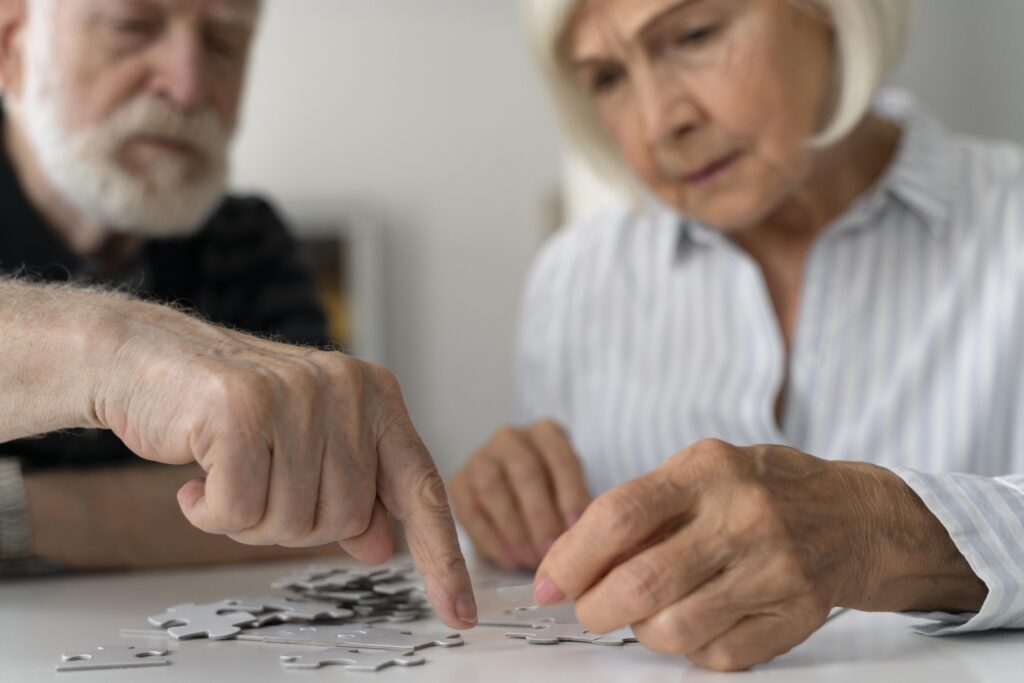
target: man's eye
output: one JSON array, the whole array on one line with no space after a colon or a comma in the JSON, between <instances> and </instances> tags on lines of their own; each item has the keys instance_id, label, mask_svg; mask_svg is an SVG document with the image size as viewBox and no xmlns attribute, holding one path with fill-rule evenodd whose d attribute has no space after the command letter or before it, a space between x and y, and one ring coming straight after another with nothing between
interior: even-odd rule
<instances>
[{"instance_id":1,"label":"man's eye","mask_svg":"<svg viewBox=\"0 0 1024 683\"><path fill-rule=\"evenodd\" d=\"M590 89L592 93L597 94L605 93L615 88L624 79L625 75L622 69L616 69L601 70L594 73L590 80Z\"/></svg>"},{"instance_id":2,"label":"man's eye","mask_svg":"<svg viewBox=\"0 0 1024 683\"><path fill-rule=\"evenodd\" d=\"M206 48L212 53L224 57L231 57L235 55L237 51L236 46L233 41L226 40L215 36L208 35L205 39Z\"/></svg>"}]
</instances>

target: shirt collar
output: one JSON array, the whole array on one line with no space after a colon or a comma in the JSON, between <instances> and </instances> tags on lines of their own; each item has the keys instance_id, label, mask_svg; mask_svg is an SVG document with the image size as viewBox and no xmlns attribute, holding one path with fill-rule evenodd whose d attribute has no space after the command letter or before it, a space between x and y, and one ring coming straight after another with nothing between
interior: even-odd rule
<instances>
[{"instance_id":1,"label":"shirt collar","mask_svg":"<svg viewBox=\"0 0 1024 683\"><path fill-rule=\"evenodd\" d=\"M924 227L937 236L945 235L950 227L950 217L956 169L955 152L949 132L934 118L918 106L908 92L887 88L876 100L875 111L880 115L902 125L904 131L896 157L885 175L872 194L876 196L888 195L903 203L921 220Z\"/></svg>"},{"instance_id":2,"label":"shirt collar","mask_svg":"<svg viewBox=\"0 0 1024 683\"><path fill-rule=\"evenodd\" d=\"M879 224L869 218L878 215L893 199L906 206L934 236L940 237L949 231L950 204L954 189L955 153L948 131L929 114L921 109L906 91L885 88L876 98L873 107L875 113L900 125L903 131L897 152L879 182L856 202L846 213L836 219L827 232L842 232ZM678 254L690 244L715 247L732 244L719 230L686 216L681 216L657 200L653 200L661 212L671 212L679 234Z\"/></svg>"}]
</instances>

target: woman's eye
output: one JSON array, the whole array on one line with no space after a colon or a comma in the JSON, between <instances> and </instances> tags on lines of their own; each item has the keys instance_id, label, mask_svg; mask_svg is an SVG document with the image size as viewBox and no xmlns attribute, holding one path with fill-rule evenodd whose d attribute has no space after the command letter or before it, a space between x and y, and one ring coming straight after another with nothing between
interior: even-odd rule
<instances>
[{"instance_id":1,"label":"woman's eye","mask_svg":"<svg viewBox=\"0 0 1024 683\"><path fill-rule=\"evenodd\" d=\"M677 35L673 43L675 46L682 47L697 46L707 41L711 38L715 36L718 31L718 26L708 26L685 31Z\"/></svg>"},{"instance_id":2,"label":"woman's eye","mask_svg":"<svg viewBox=\"0 0 1024 683\"><path fill-rule=\"evenodd\" d=\"M155 30L155 26L153 22L147 20L126 18L128 19L115 19L112 24L115 31L118 33L131 36L136 36L147 35L151 33Z\"/></svg>"}]
</instances>

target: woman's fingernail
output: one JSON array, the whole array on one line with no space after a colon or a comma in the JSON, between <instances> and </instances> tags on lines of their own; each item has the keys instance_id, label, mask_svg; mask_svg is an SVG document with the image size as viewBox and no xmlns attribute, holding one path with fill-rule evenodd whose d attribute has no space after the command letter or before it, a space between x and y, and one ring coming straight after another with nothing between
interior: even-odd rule
<instances>
[{"instance_id":1,"label":"woman's fingernail","mask_svg":"<svg viewBox=\"0 0 1024 683\"><path fill-rule=\"evenodd\" d=\"M476 624L478 619L477 614L477 608L474 597L471 593L463 593L458 596L456 600L455 607L456 614L461 621L471 624Z\"/></svg>"},{"instance_id":2,"label":"woman's fingernail","mask_svg":"<svg viewBox=\"0 0 1024 683\"><path fill-rule=\"evenodd\" d=\"M544 605L555 604L564 600L565 596L546 575L541 575L535 582L533 598L537 605Z\"/></svg>"},{"instance_id":3,"label":"woman's fingernail","mask_svg":"<svg viewBox=\"0 0 1024 683\"><path fill-rule=\"evenodd\" d=\"M505 550L502 555L501 560L502 564L507 568L512 568L517 567L519 563L514 554L509 550Z\"/></svg>"}]
</instances>

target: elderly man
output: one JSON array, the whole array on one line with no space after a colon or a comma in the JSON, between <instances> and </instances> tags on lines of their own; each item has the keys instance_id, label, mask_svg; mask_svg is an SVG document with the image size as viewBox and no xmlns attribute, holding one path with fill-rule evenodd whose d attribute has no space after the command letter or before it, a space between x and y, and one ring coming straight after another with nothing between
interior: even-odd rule
<instances>
[{"instance_id":1,"label":"elderly man","mask_svg":"<svg viewBox=\"0 0 1024 683\"><path fill-rule=\"evenodd\" d=\"M405 410L398 386L388 371L345 356L253 337L239 330L322 346L326 340L322 317L292 242L271 209L261 201L224 198L227 144L236 124L249 47L259 12L257 0L0 0L0 75L4 88L3 157L0 161L0 200L6 222L0 237L0 269L17 277L0 280L0 321L5 353L0 365L0 438L9 457L0 461L0 553L6 561L31 555L78 567L136 566L243 558L268 554L200 535L181 520L178 506L194 527L250 545L307 547L338 542L357 558L379 562L392 551L389 517L401 523L437 611L451 626L464 627L475 621L475 604L448 510L443 485ZM130 452L149 460L188 468L112 467ZM84 428L86 433L15 441L68 428Z\"/></svg>"}]
</instances>

